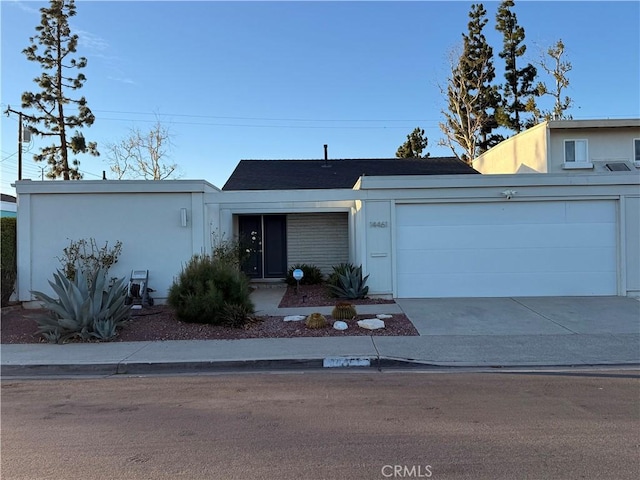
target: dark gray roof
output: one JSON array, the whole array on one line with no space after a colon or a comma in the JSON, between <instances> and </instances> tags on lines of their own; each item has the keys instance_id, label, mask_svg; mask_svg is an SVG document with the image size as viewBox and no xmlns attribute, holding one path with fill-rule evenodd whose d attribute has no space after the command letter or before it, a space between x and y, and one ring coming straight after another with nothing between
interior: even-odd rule
<instances>
[{"instance_id":1,"label":"dark gray roof","mask_svg":"<svg viewBox=\"0 0 640 480\"><path fill-rule=\"evenodd\" d=\"M344 159L320 160L241 160L221 190L280 190L303 189L351 189L361 176L424 175L479 174L476 170L454 157L435 157L424 159L401 159L397 158L381 159Z\"/></svg>"},{"instance_id":2,"label":"dark gray roof","mask_svg":"<svg viewBox=\"0 0 640 480\"><path fill-rule=\"evenodd\" d=\"M14 196L2 193L1 196L1 201L7 202L10 203L16 203L16 197Z\"/></svg>"}]
</instances>

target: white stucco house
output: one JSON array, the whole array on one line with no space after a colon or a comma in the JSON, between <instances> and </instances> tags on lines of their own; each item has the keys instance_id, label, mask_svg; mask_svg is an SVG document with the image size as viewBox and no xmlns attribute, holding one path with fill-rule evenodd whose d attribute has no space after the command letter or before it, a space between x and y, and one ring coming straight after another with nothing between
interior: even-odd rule
<instances>
[{"instance_id":1,"label":"white stucco house","mask_svg":"<svg viewBox=\"0 0 640 480\"><path fill-rule=\"evenodd\" d=\"M638 169L615 171L595 169L581 170L548 168L544 175L523 175L516 173L483 175L454 158L427 159L307 160L242 160L221 190L204 180L146 181L16 181L18 196L18 296L23 302L31 299L30 290L48 290L47 280L59 265L57 258L70 239L95 238L99 243L123 241L123 248L119 263L111 270L114 275L127 277L132 269L149 269L149 285L157 291L153 297L161 301L184 263L194 254L210 252L217 238L256 237L253 256L245 271L250 277L265 281L283 279L289 266L298 263L315 264L328 273L333 265L348 261L362 266L369 279L370 294L400 298L619 295L640 296L640 174ZM546 132L548 124L531 129Z\"/></svg>"}]
</instances>

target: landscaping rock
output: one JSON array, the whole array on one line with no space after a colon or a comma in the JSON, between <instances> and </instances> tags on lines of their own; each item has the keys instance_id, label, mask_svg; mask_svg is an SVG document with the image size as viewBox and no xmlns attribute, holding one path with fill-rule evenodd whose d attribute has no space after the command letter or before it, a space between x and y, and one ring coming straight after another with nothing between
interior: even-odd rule
<instances>
[{"instance_id":1,"label":"landscaping rock","mask_svg":"<svg viewBox=\"0 0 640 480\"><path fill-rule=\"evenodd\" d=\"M337 321L333 323L333 328L337 330L346 330L348 329L348 325L346 322L342 321Z\"/></svg>"},{"instance_id":2,"label":"landscaping rock","mask_svg":"<svg viewBox=\"0 0 640 480\"><path fill-rule=\"evenodd\" d=\"M392 315L386 314L378 314L377 313L376 318L383 320L381 319L387 319L392 318Z\"/></svg>"},{"instance_id":3,"label":"landscaping rock","mask_svg":"<svg viewBox=\"0 0 640 480\"><path fill-rule=\"evenodd\" d=\"M372 319L367 319L361 320L357 322L359 327L364 328L370 330L385 328L385 322L377 318L370 318Z\"/></svg>"},{"instance_id":4,"label":"landscaping rock","mask_svg":"<svg viewBox=\"0 0 640 480\"><path fill-rule=\"evenodd\" d=\"M306 316L302 315L293 315L289 316L285 316L283 320L283 321L287 322L292 321L301 321L306 319Z\"/></svg>"}]
</instances>

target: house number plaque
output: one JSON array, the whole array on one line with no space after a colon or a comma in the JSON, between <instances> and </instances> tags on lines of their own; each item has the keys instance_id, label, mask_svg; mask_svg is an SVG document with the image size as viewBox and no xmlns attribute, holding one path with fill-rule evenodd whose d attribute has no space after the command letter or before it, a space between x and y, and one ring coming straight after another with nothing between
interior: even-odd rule
<instances>
[{"instance_id":1,"label":"house number plaque","mask_svg":"<svg viewBox=\"0 0 640 480\"><path fill-rule=\"evenodd\" d=\"M387 228L388 224L388 222L386 221L371 221L370 223L369 221L369 226L373 228Z\"/></svg>"}]
</instances>

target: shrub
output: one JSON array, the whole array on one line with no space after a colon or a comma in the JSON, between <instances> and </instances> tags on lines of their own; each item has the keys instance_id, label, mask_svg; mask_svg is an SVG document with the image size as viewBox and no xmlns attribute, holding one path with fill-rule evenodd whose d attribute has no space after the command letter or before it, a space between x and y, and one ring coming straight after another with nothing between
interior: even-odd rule
<instances>
[{"instance_id":1,"label":"shrub","mask_svg":"<svg viewBox=\"0 0 640 480\"><path fill-rule=\"evenodd\" d=\"M125 303L127 285L124 278L119 279L110 286L107 286L107 269L100 268L89 277L85 275L82 270L78 268L72 281L66 277L64 272L59 270L54 275L54 282L48 281L54 291L58 295L58 299L54 299L39 291L31 291L35 298L43 303L44 307L49 310L50 316L37 319L38 327L38 333L50 342L59 343L77 337L85 341L95 338L102 340L111 340L116 336L118 327L126 321L129 315L129 308Z\"/></svg>"},{"instance_id":2,"label":"shrub","mask_svg":"<svg viewBox=\"0 0 640 480\"><path fill-rule=\"evenodd\" d=\"M0 267L1 306L7 305L11 296L14 292L17 275L16 250L16 218L7 218L5 217L0 219L0 230L1 234L0 245L0 252L1 256Z\"/></svg>"},{"instance_id":3,"label":"shrub","mask_svg":"<svg viewBox=\"0 0 640 480\"><path fill-rule=\"evenodd\" d=\"M302 264L295 264L289 268L287 275L286 282L289 285L295 286L297 282L293 276L293 272L295 269L299 269L303 271L304 276L300 281L300 285L315 285L322 284L324 280L323 275L321 271L318 267L314 265Z\"/></svg>"},{"instance_id":4,"label":"shrub","mask_svg":"<svg viewBox=\"0 0 640 480\"><path fill-rule=\"evenodd\" d=\"M253 249L252 242L240 239L234 240L224 238L224 236L213 235L213 255L214 260L228 263L238 269L249 259Z\"/></svg>"},{"instance_id":5,"label":"shrub","mask_svg":"<svg viewBox=\"0 0 640 480\"><path fill-rule=\"evenodd\" d=\"M337 275L337 285L329 284L327 286L331 295L341 298L354 299L364 298L368 294L369 287L365 286L368 276L362 278L362 266L356 267L351 266L346 273L338 273L334 271Z\"/></svg>"},{"instance_id":6,"label":"shrub","mask_svg":"<svg viewBox=\"0 0 640 480\"><path fill-rule=\"evenodd\" d=\"M178 318L183 321L194 323L208 323L216 325L221 325L225 323L225 309L241 307L249 314L254 313L254 307L250 299L249 279L234 266L226 262L217 260L213 257L205 254L193 256L169 289L168 302L175 310Z\"/></svg>"},{"instance_id":7,"label":"shrub","mask_svg":"<svg viewBox=\"0 0 640 480\"><path fill-rule=\"evenodd\" d=\"M227 327L236 328L244 328L255 321L252 310L248 308L244 305L225 303L221 313L221 324Z\"/></svg>"},{"instance_id":8,"label":"shrub","mask_svg":"<svg viewBox=\"0 0 640 480\"><path fill-rule=\"evenodd\" d=\"M92 278L97 270L104 269L106 274L110 267L117 263L119 257L122 249L122 242L118 240L110 250L106 241L104 246L99 248L94 238L88 240L83 239L76 241L70 240L69 246L63 249L63 258L57 257L62 265L63 271L67 279L73 280L78 269L82 270L88 278Z\"/></svg>"}]
</instances>

